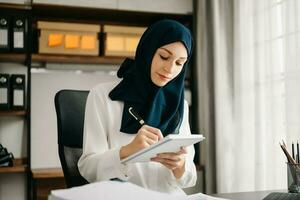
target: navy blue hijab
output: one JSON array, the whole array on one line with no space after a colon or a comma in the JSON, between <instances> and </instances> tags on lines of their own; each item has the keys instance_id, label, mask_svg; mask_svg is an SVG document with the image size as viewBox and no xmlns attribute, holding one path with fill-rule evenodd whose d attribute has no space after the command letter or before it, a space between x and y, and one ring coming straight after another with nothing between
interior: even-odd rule
<instances>
[{"instance_id":1,"label":"navy blue hijab","mask_svg":"<svg viewBox=\"0 0 300 200\"><path fill-rule=\"evenodd\" d=\"M150 26L144 33L141 38L136 51L135 60L129 59L125 59L117 73L118 77L124 79L109 93L109 97L114 101L116 100L124 102L124 106L120 131L125 133L134 134L138 132L140 125L130 114L127 110L131 107L143 118L146 124L160 129L164 136L171 134L178 134L181 123L182 122L184 106L184 82L188 60L184 65L182 70L179 75L162 87L156 86L151 80L151 68L152 60L157 49L165 45L175 42L182 42L187 49L188 59L190 58L192 50L192 38L189 30L184 26L178 22L171 20L161 20Z\"/></svg>"}]
</instances>

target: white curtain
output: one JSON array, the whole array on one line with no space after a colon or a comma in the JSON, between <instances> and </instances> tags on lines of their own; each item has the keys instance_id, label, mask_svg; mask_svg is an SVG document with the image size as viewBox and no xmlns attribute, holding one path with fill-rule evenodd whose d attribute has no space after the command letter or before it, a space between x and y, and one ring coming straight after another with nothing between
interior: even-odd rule
<instances>
[{"instance_id":1,"label":"white curtain","mask_svg":"<svg viewBox=\"0 0 300 200\"><path fill-rule=\"evenodd\" d=\"M213 0L214 72L215 118L216 128L215 132L216 148L216 170L217 192L233 192L278 189L287 189L287 178L286 159L278 143L284 140L290 148L292 142L300 141L300 0Z\"/></svg>"}]
</instances>

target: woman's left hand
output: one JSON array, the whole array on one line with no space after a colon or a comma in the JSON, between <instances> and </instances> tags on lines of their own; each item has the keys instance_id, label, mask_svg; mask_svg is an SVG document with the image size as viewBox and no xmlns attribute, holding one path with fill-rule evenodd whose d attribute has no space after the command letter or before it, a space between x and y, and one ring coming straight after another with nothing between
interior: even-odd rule
<instances>
[{"instance_id":1,"label":"woman's left hand","mask_svg":"<svg viewBox=\"0 0 300 200\"><path fill-rule=\"evenodd\" d=\"M187 154L187 151L185 147L181 147L180 151L179 151L175 153L163 153L157 154L157 156L153 158L151 158L151 162L152 161L158 162L162 164L172 171L175 177L178 179L184 174L185 170L185 154Z\"/></svg>"}]
</instances>

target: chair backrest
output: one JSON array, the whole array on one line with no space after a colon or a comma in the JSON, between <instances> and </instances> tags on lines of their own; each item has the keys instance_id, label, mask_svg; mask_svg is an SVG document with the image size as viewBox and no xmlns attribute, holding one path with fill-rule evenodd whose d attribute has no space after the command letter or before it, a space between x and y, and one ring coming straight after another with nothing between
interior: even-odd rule
<instances>
[{"instance_id":1,"label":"chair backrest","mask_svg":"<svg viewBox=\"0 0 300 200\"><path fill-rule=\"evenodd\" d=\"M69 90L62 90L57 92L55 96L55 107L57 116L58 138L58 146L59 156L63 171L67 188L83 185L88 183L80 174L77 165L77 163L82 153L83 133L83 129L85 109L86 100L88 95L89 91Z\"/></svg>"}]
</instances>

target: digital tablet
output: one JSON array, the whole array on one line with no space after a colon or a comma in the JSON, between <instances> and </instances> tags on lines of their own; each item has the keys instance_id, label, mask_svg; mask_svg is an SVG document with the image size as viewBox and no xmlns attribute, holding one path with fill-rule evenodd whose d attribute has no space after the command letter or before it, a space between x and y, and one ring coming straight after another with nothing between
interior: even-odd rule
<instances>
[{"instance_id":1,"label":"digital tablet","mask_svg":"<svg viewBox=\"0 0 300 200\"><path fill-rule=\"evenodd\" d=\"M174 152L178 152L180 149L180 147L186 147L193 144L197 143L203 140L204 139L203 135L197 134L184 136L180 135L170 134L158 142L129 156L126 158L121 160L121 164L126 164L140 162L149 162L151 158L155 157L159 153Z\"/></svg>"}]
</instances>

